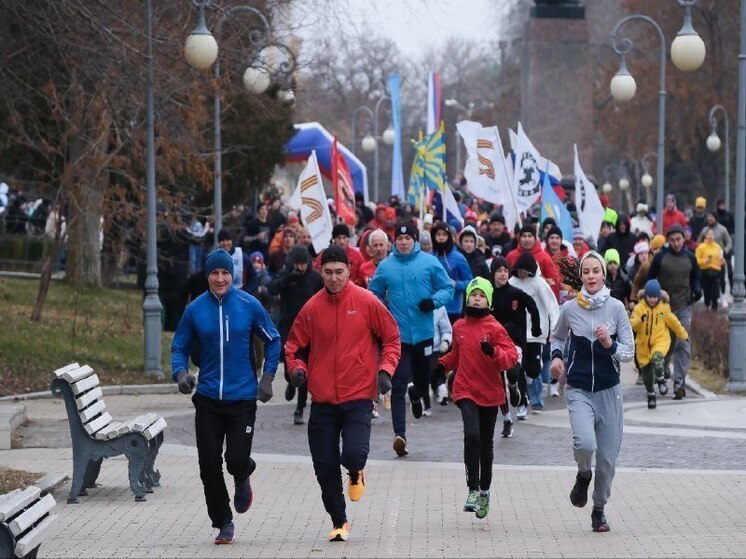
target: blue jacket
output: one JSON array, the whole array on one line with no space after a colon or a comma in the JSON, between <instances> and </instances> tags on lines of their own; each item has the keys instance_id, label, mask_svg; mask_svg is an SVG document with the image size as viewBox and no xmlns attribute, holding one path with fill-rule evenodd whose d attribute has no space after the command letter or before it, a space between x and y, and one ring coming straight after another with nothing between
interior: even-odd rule
<instances>
[{"instance_id":1,"label":"blue jacket","mask_svg":"<svg viewBox=\"0 0 746 559\"><path fill-rule=\"evenodd\" d=\"M473 277L470 267L465 257L454 246L446 255L438 254L437 259L445 270L450 278L455 281L455 288L452 299L445 305L448 315L460 315L462 311L465 295L466 287Z\"/></svg>"},{"instance_id":2,"label":"blue jacket","mask_svg":"<svg viewBox=\"0 0 746 559\"><path fill-rule=\"evenodd\" d=\"M421 312L418 307L422 299L432 299L436 308L443 306L452 299L454 288L443 268L434 256L421 251L419 243L415 243L412 252L406 255L400 254L395 247L391 254L379 264L368 288L383 301L388 303L388 307L397 322L402 343L413 344L432 339L434 335L433 311Z\"/></svg>"},{"instance_id":3,"label":"blue jacket","mask_svg":"<svg viewBox=\"0 0 746 559\"><path fill-rule=\"evenodd\" d=\"M177 328L172 344L172 376L175 381L179 372L188 371L188 360L195 343L199 343L200 366L197 393L212 399L233 401L242 400L255 400L257 396L257 380L253 365L253 351L252 334L256 334L265 344L265 356L264 373L274 377L278 365L280 353L280 337L270 317L256 298L234 287L230 288L220 300L210 291L205 292L188 305Z\"/></svg>"}]
</instances>

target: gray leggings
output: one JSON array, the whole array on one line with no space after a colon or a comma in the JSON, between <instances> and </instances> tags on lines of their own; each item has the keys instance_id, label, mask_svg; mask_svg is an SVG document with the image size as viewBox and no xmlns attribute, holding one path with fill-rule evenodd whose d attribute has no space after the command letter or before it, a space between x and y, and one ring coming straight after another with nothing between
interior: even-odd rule
<instances>
[{"instance_id":1,"label":"gray leggings","mask_svg":"<svg viewBox=\"0 0 746 559\"><path fill-rule=\"evenodd\" d=\"M592 496L594 507L603 508L609 498L614 477L616 460L620 449L623 435L623 402L621 384L598 392L591 392L567 385L566 398L572 431L574 456L579 472L591 471L594 452L596 461L594 490Z\"/></svg>"}]
</instances>

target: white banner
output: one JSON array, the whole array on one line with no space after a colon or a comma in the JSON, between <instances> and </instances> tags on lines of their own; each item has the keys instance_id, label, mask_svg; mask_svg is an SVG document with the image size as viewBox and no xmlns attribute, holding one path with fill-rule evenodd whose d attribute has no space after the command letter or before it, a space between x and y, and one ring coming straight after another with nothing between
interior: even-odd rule
<instances>
[{"instance_id":1,"label":"white banner","mask_svg":"<svg viewBox=\"0 0 746 559\"><path fill-rule=\"evenodd\" d=\"M512 187L512 173L508 168L497 126L486 128L477 122L469 121L462 121L456 124L458 131L463 139L468 156L464 171L468 189L476 196L494 204L499 204L503 206L502 212L506 221L506 225L510 230L514 228L517 216Z\"/></svg>"},{"instance_id":2,"label":"white banner","mask_svg":"<svg viewBox=\"0 0 746 559\"><path fill-rule=\"evenodd\" d=\"M302 223L308 229L313 241L314 250L318 253L328 247L332 238L332 221L328 206L321 175L318 165L315 151L312 151L306 166L299 176L297 187L286 203L289 207L300 211Z\"/></svg>"},{"instance_id":3,"label":"white banner","mask_svg":"<svg viewBox=\"0 0 746 559\"><path fill-rule=\"evenodd\" d=\"M515 147L515 158L513 182L513 191L515 196L517 209L521 212L529 210L536 202L541 194L541 183L539 161L540 157L539 153L528 138L519 121L517 135L517 141Z\"/></svg>"},{"instance_id":4,"label":"white banner","mask_svg":"<svg viewBox=\"0 0 746 559\"><path fill-rule=\"evenodd\" d=\"M604 214L604 209L601 203L595 187L592 182L588 180L580 164L577 147L574 143L574 172L576 177L575 188L575 203L579 225L585 239L591 239L595 242L598 237Z\"/></svg>"}]
</instances>

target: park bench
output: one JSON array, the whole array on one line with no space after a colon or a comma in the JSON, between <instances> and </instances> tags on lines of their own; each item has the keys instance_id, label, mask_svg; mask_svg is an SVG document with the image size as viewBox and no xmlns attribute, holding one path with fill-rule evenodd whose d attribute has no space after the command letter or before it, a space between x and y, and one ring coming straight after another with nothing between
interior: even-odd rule
<instances>
[{"instance_id":1,"label":"park bench","mask_svg":"<svg viewBox=\"0 0 746 559\"><path fill-rule=\"evenodd\" d=\"M163 440L163 432L167 424L164 418L154 413L148 413L126 421L113 421L105 406L102 389L98 377L90 366L73 363L54 371L51 389L53 394L64 399L69 422L73 451L73 474L71 487L67 503L77 503L80 495L87 496L87 489L95 487L103 459L124 454L128 460L128 474L130 487L137 501L145 501L145 494L154 492L152 488L159 485L160 474L154 467L156 457Z\"/></svg>"},{"instance_id":2,"label":"park bench","mask_svg":"<svg viewBox=\"0 0 746 559\"><path fill-rule=\"evenodd\" d=\"M16 489L0 497L0 558L36 558L39 547L47 533L47 530L57 516L50 513L56 503L52 495L42 492L39 487L30 486L25 489Z\"/></svg>"}]
</instances>

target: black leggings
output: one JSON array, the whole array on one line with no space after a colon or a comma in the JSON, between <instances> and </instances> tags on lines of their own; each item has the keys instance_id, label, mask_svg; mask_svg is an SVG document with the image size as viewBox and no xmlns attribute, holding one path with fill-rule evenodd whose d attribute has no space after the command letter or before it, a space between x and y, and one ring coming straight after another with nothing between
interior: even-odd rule
<instances>
[{"instance_id":1,"label":"black leggings","mask_svg":"<svg viewBox=\"0 0 746 559\"><path fill-rule=\"evenodd\" d=\"M701 274L701 282L705 306L714 310L718 310L718 301L720 294L720 272L712 270L704 270Z\"/></svg>"},{"instance_id":2,"label":"black leggings","mask_svg":"<svg viewBox=\"0 0 746 559\"><path fill-rule=\"evenodd\" d=\"M461 399L457 403L462 415L464 435L464 461L466 469L467 488L471 491L481 490L486 491L490 488L492 477L493 451L493 441L495 425L500 406L489 407L479 406L469 399Z\"/></svg>"}]
</instances>

